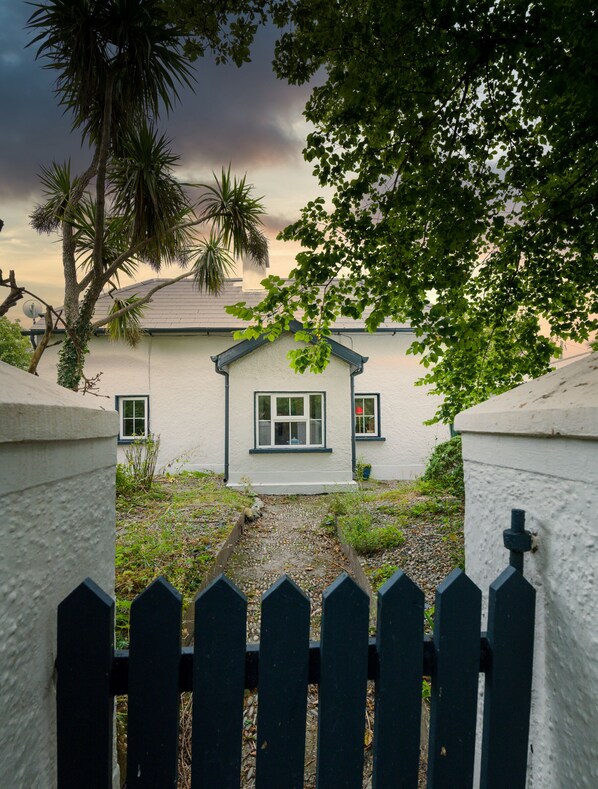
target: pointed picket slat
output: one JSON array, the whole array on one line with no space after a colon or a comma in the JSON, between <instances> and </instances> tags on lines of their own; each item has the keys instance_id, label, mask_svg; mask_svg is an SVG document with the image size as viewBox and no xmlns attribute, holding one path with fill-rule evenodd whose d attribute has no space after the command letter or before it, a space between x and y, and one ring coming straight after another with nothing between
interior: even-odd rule
<instances>
[{"instance_id":1,"label":"pointed picket slat","mask_svg":"<svg viewBox=\"0 0 598 789\"><path fill-rule=\"evenodd\" d=\"M163 578L158 578L141 594L135 599L131 607L130 622L129 685L127 739L127 789L152 789L159 787L176 789L180 695L178 679L181 648L181 595Z\"/></svg>"},{"instance_id":2,"label":"pointed picket slat","mask_svg":"<svg viewBox=\"0 0 598 789\"><path fill-rule=\"evenodd\" d=\"M57 656L57 753L58 789L111 789L113 764L113 728L114 702L110 687L110 678L114 649L114 601L88 577L58 607Z\"/></svg>"},{"instance_id":3,"label":"pointed picket slat","mask_svg":"<svg viewBox=\"0 0 598 789\"><path fill-rule=\"evenodd\" d=\"M367 684L369 599L367 594L344 572L323 594L323 614L321 632L321 664L319 698L317 789L361 789L363 774L365 719L365 704Z\"/></svg>"},{"instance_id":4,"label":"pointed picket slat","mask_svg":"<svg viewBox=\"0 0 598 789\"><path fill-rule=\"evenodd\" d=\"M419 765L423 644L424 594L402 571L398 571L378 592L377 635L377 646L379 666L376 687L373 770L373 789L417 789Z\"/></svg>"},{"instance_id":5,"label":"pointed picket slat","mask_svg":"<svg viewBox=\"0 0 598 789\"><path fill-rule=\"evenodd\" d=\"M198 596L195 605L195 636L193 682L192 767L192 789L238 789L240 780L245 664L247 599L226 577L221 575Z\"/></svg>"},{"instance_id":6,"label":"pointed picket slat","mask_svg":"<svg viewBox=\"0 0 598 789\"><path fill-rule=\"evenodd\" d=\"M309 598L286 576L282 576L265 594L262 599L258 699L256 774L256 789L271 789L278 786L299 789L303 786L308 676L310 609Z\"/></svg>"},{"instance_id":7,"label":"pointed picket slat","mask_svg":"<svg viewBox=\"0 0 598 789\"><path fill-rule=\"evenodd\" d=\"M515 568L509 566L490 586L487 638L491 649L490 669L486 672L481 773L480 789L525 789L531 693L535 612L535 590Z\"/></svg>"},{"instance_id":8,"label":"pointed picket slat","mask_svg":"<svg viewBox=\"0 0 598 789\"><path fill-rule=\"evenodd\" d=\"M428 789L472 787L475 745L480 647L481 591L461 570L454 570L438 588L436 594L434 628L434 641L436 657L432 680L430 731L428 762Z\"/></svg>"}]
</instances>

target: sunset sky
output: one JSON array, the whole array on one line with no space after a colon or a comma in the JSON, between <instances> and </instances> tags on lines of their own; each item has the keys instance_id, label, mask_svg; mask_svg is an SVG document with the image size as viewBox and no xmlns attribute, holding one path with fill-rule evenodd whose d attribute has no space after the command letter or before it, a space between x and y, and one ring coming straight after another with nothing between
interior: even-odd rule
<instances>
[{"instance_id":1,"label":"sunset sky","mask_svg":"<svg viewBox=\"0 0 598 789\"><path fill-rule=\"evenodd\" d=\"M172 140L173 150L181 156L178 174L183 181L206 182L212 173L231 163L233 173L246 174L267 208L266 231L270 240L271 272L285 275L292 266L297 247L274 240L279 230L298 217L300 207L317 194L318 186L301 154L307 129L301 113L309 92L307 88L297 88L277 80L270 69L276 32L262 29L255 42L252 62L238 69L234 66L217 66L208 58L196 62L196 92L184 91L172 115L161 120L161 130ZM13 268L20 283L55 305L62 303L60 248L57 236L40 236L30 228L28 216L40 198L38 175L41 166L70 159L75 172L83 170L90 158L89 151L81 148L79 133L71 133L71 118L62 114L53 91L54 73L35 60L35 49L25 47L32 36L23 29L33 6L19 0L0 0L0 217L5 223L0 236L0 267L5 275ZM140 270L138 280L156 276L149 268ZM22 316L20 304L8 313L11 320Z\"/></svg>"}]
</instances>

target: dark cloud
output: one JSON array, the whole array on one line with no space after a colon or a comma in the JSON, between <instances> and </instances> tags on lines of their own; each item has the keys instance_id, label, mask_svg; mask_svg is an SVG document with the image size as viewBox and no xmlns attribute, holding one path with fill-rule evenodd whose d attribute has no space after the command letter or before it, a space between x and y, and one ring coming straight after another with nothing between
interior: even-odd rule
<instances>
[{"instance_id":1,"label":"dark cloud","mask_svg":"<svg viewBox=\"0 0 598 789\"><path fill-rule=\"evenodd\" d=\"M196 62L196 93L186 90L181 93L181 102L161 125L173 142L173 149L181 155L181 165L201 175L231 162L236 172L258 167L275 166L297 156L303 144L296 125L307 97L307 89L288 86L274 77L270 66L276 34L271 28L259 32L254 48L252 62L239 69L234 66L217 66L207 58ZM0 198L24 198L37 191L37 175L41 165L72 158L74 169L79 170L89 161L89 153L81 147L79 134L70 130L70 118L62 114L53 91L54 72L42 68L42 61L36 61L34 47L24 48L32 36L23 29L32 6L13 0L0 0Z\"/></svg>"},{"instance_id":2,"label":"dark cloud","mask_svg":"<svg viewBox=\"0 0 598 789\"><path fill-rule=\"evenodd\" d=\"M81 147L79 137L70 133L70 119L64 116L57 104L52 88L53 74L36 62L33 48L24 49L31 37L23 30L32 7L24 2L0 1L0 197L5 198L23 198L37 190L37 174L41 166L54 159L62 161L70 157L77 169L88 159Z\"/></svg>"},{"instance_id":3,"label":"dark cloud","mask_svg":"<svg viewBox=\"0 0 598 789\"><path fill-rule=\"evenodd\" d=\"M263 220L264 227L268 234L274 237L286 227L296 221L298 217L294 217L294 218L277 215L267 214Z\"/></svg>"}]
</instances>

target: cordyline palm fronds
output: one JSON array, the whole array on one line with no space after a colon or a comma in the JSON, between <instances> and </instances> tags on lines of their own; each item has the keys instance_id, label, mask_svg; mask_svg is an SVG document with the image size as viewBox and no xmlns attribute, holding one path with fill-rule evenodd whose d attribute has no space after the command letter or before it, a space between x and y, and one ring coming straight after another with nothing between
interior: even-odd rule
<instances>
[{"instance_id":1,"label":"cordyline palm fronds","mask_svg":"<svg viewBox=\"0 0 598 789\"><path fill-rule=\"evenodd\" d=\"M245 177L239 179L232 177L230 171L223 168L220 180L214 175L215 185L200 184L206 192L198 203L205 221L210 222L220 231L222 243L227 247L231 247L235 254L247 254L257 265L262 265L267 259L267 243L259 228L262 223L260 217L263 212L261 198L254 198L251 194L252 187L247 184Z\"/></svg>"},{"instance_id":2,"label":"cordyline palm fronds","mask_svg":"<svg viewBox=\"0 0 598 789\"><path fill-rule=\"evenodd\" d=\"M39 232L61 232L65 289L63 321L67 336L60 351L58 382L76 390L81 382L86 344L97 326L112 325L112 336L138 335L141 310L156 290L185 277L193 277L198 286L212 292L219 290L232 265L232 256L246 255L262 266L267 262L267 243L261 229L262 202L252 196L252 186L224 171L214 185L202 185L203 197L194 205L173 170L178 158L171 152L168 140L154 128L161 109L170 110L181 86L191 86L192 73L182 53L180 31L167 20L159 0L52 0L35 4L29 23L38 57L47 60L45 67L57 71L56 90L59 100L92 149L92 160L86 172L73 177L69 163L43 168L41 177L44 199L31 215L32 224ZM107 318L93 322L96 303L104 288L116 285L120 274L133 275L140 262L149 263L157 272L165 265L178 264L184 272L160 283L143 296L117 301ZM200 224L209 227L206 237L196 235Z\"/></svg>"},{"instance_id":3,"label":"cordyline palm fronds","mask_svg":"<svg viewBox=\"0 0 598 789\"><path fill-rule=\"evenodd\" d=\"M74 128L82 128L84 136L96 143L99 139L105 112L106 87L112 83L111 111L113 131L127 126L132 112L144 117L158 117L162 104L168 113L178 98L178 88L192 85L192 71L185 59L181 44L181 31L169 23L159 0L51 0L51 2L31 4L36 8L29 20L28 27L37 34L29 45L38 45L37 56L48 59L45 68L57 70L56 91L61 105L72 115Z\"/></svg>"},{"instance_id":4,"label":"cordyline palm fronds","mask_svg":"<svg viewBox=\"0 0 598 789\"><path fill-rule=\"evenodd\" d=\"M109 313L111 319L107 326L107 332L112 341L123 340L133 347L139 343L142 334L141 325L141 319L143 315L143 306L139 304L140 298L133 296L126 299L114 299L112 307Z\"/></svg>"}]
</instances>

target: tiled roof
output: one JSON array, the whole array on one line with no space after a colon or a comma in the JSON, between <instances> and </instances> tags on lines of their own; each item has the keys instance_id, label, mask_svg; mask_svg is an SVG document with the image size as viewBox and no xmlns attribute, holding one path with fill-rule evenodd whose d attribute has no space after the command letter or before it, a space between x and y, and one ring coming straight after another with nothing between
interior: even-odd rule
<instances>
[{"instance_id":1,"label":"tiled roof","mask_svg":"<svg viewBox=\"0 0 598 789\"><path fill-rule=\"evenodd\" d=\"M242 279L228 279L219 295L214 295L199 291L191 281L184 280L157 291L146 306L141 324L144 330L171 331L188 329L197 330L230 331L244 328L248 323L232 316L225 312L225 307L243 301L250 306L257 305L263 297L265 291L242 291ZM160 279L153 279L131 285L114 292L111 296L121 298L129 297L134 294L142 296L159 283ZM356 320L342 317L332 326L333 330L359 331L365 328L364 318ZM112 304L112 298L108 295L102 295L98 301L95 314L96 321L106 316ZM408 324L387 320L379 327L388 330L405 330L409 328Z\"/></svg>"}]
</instances>

